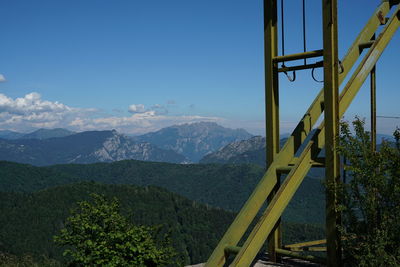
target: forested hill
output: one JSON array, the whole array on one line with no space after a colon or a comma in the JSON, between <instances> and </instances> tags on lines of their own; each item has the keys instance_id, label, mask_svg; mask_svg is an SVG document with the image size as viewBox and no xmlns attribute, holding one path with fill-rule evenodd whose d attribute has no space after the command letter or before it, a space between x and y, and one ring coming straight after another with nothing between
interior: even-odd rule
<instances>
[{"instance_id":1,"label":"forested hill","mask_svg":"<svg viewBox=\"0 0 400 267\"><path fill-rule=\"evenodd\" d=\"M0 191L21 191L30 192L53 186L80 181L94 181L112 184L131 184L144 186L149 185L159 186L194 200L230 210L237 210L242 204L263 174L263 168L253 165L220 165L174 164L128 160L110 163L82 164L55 165L48 167L36 167L29 165L0 161Z\"/></svg>"},{"instance_id":2,"label":"forested hill","mask_svg":"<svg viewBox=\"0 0 400 267\"><path fill-rule=\"evenodd\" d=\"M0 191L31 192L49 187L83 181L93 181L111 184L153 185L162 187L170 191L181 195L193 200L228 210L238 211L254 189L264 173L263 167L255 165L239 165L195 164L185 165L136 161L131 160L109 163L100 163L85 165L78 165L74 164L45 167L36 167L22 164L0 161ZM323 186L319 180L306 178L295 195L293 200L289 205L284 214L284 220L292 222L324 224L324 205L325 207Z\"/></svg>"}]
</instances>

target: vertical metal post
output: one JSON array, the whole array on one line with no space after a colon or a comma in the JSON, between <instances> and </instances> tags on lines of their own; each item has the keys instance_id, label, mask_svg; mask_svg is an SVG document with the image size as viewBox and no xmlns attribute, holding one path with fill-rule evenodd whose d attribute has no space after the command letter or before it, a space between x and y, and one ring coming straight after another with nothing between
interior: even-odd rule
<instances>
[{"instance_id":1,"label":"vertical metal post","mask_svg":"<svg viewBox=\"0 0 400 267\"><path fill-rule=\"evenodd\" d=\"M264 38L265 60L265 97L266 141L266 166L268 168L279 151L279 96L277 63L273 63L273 58L278 55L278 31L277 0L264 0ZM277 261L277 257L275 249L281 247L280 226L279 220L274 230L268 238L268 251L270 260ZM279 187L279 175L277 175L277 185L268 198L269 202Z\"/></svg>"},{"instance_id":2,"label":"vertical metal post","mask_svg":"<svg viewBox=\"0 0 400 267\"><path fill-rule=\"evenodd\" d=\"M371 147L372 151L376 151L376 66L374 66L371 71L370 74L370 78L371 108Z\"/></svg>"},{"instance_id":3,"label":"vertical metal post","mask_svg":"<svg viewBox=\"0 0 400 267\"><path fill-rule=\"evenodd\" d=\"M337 0L322 0L323 14L323 25L324 69L324 109L325 125L326 171L327 190L326 197L326 225L328 266L342 266L341 254L340 237L338 226L340 225L340 214L336 208L338 199L337 192L337 184L340 180L340 158L337 150L339 130L339 91L338 67L339 63L338 59L337 4Z\"/></svg>"}]
</instances>

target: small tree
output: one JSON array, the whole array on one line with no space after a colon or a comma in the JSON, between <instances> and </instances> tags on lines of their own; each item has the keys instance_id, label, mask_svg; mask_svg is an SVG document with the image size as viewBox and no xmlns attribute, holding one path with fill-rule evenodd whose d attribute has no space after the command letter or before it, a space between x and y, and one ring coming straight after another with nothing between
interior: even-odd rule
<instances>
[{"instance_id":1,"label":"small tree","mask_svg":"<svg viewBox=\"0 0 400 267\"><path fill-rule=\"evenodd\" d=\"M348 161L348 165L345 167L349 176L349 181L341 186L342 200L340 208L342 212L342 220L343 224L341 230L343 238L343 248L347 264L353 266L400 266L400 260L400 147L399 143L400 133L398 129L394 132L395 140L395 145L384 140L378 151L373 151L371 147L370 134L364 130L364 121L357 118L353 123L355 135L352 134L348 123L343 123L341 127L340 152Z\"/></svg>"},{"instance_id":2,"label":"small tree","mask_svg":"<svg viewBox=\"0 0 400 267\"><path fill-rule=\"evenodd\" d=\"M163 266L171 263L172 259L176 254L170 245L169 240L165 239L157 246L154 238L156 229L154 227L140 226L136 226L129 224L125 218L120 214L118 201L115 198L109 202L102 196L96 194L92 194L93 202L83 201L78 203L78 208L71 211L72 215L67 220L65 229L62 229L60 235L54 237L55 242L60 245L68 246L69 248L65 250L64 255L71 255L73 259L70 265L87 266Z\"/></svg>"}]
</instances>

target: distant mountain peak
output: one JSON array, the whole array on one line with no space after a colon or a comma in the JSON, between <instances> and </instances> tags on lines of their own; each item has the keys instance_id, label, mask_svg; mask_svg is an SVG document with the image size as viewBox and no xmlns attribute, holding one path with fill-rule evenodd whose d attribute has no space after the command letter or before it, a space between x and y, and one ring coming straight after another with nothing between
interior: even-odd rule
<instances>
[{"instance_id":1,"label":"distant mountain peak","mask_svg":"<svg viewBox=\"0 0 400 267\"><path fill-rule=\"evenodd\" d=\"M167 127L157 131L134 137L134 139L143 142L148 142L165 149L170 149L185 156L195 163L206 154L213 152L230 143L235 141L244 140L253 136L243 129L234 129L226 128L214 122L196 122L194 123L189 123Z\"/></svg>"}]
</instances>

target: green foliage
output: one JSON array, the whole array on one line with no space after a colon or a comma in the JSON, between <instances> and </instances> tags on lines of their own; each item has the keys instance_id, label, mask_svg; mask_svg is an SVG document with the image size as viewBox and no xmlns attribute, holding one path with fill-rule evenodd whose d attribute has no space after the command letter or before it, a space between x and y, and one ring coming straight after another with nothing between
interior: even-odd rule
<instances>
[{"instance_id":1,"label":"green foliage","mask_svg":"<svg viewBox=\"0 0 400 267\"><path fill-rule=\"evenodd\" d=\"M155 232L157 228L145 226L136 226L131 224L120 214L119 203L115 198L109 202L103 196L96 194L92 194L93 202L83 201L78 203L78 208L71 211L71 215L67 220L66 227L62 229L60 235L54 237L56 244L73 247L64 251L64 255L71 255L73 259L73 264L80 266L91 266L95 265L108 266L164 266L171 263L175 253L167 238L156 245Z\"/></svg>"},{"instance_id":2,"label":"green foliage","mask_svg":"<svg viewBox=\"0 0 400 267\"><path fill-rule=\"evenodd\" d=\"M400 260L400 147L399 143L400 135L399 130L395 131L396 145L394 146L387 142L383 142L378 152L371 149L370 134L364 130L364 121L357 118L353 123L355 135L352 135L348 122L341 125L340 152L348 161L347 171L350 177L348 183L342 185L341 196L342 201L341 205L343 225L341 230L344 238L343 244L346 260L349 265L362 266L400 266Z\"/></svg>"}]
</instances>

